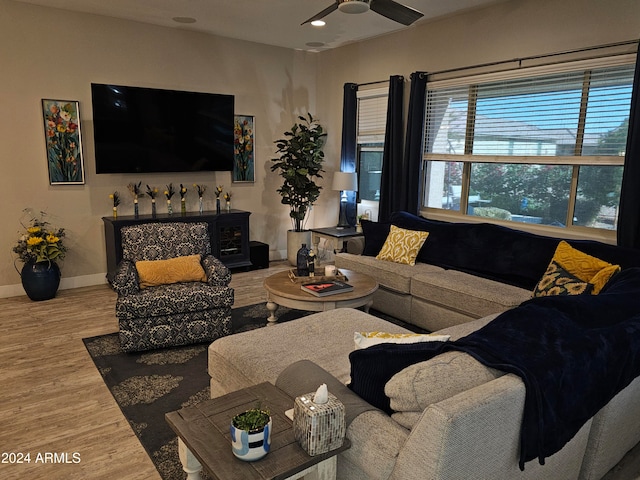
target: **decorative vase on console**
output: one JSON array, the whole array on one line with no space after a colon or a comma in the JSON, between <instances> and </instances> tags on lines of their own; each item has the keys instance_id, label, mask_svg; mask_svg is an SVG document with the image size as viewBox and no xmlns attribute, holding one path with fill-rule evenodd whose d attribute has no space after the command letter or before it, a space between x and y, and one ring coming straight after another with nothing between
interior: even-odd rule
<instances>
[{"instance_id":1,"label":"decorative vase on console","mask_svg":"<svg viewBox=\"0 0 640 480\"><path fill-rule=\"evenodd\" d=\"M199 199L199 214L203 214L204 211L203 196L206 190L206 185L193 184L194 188L197 190Z\"/></svg>"},{"instance_id":2,"label":"decorative vase on console","mask_svg":"<svg viewBox=\"0 0 640 480\"><path fill-rule=\"evenodd\" d=\"M224 195L224 198L226 202L226 208L227 212L230 212L231 208L231 196L232 196L230 192L226 192Z\"/></svg>"},{"instance_id":3,"label":"decorative vase on console","mask_svg":"<svg viewBox=\"0 0 640 480\"><path fill-rule=\"evenodd\" d=\"M159 190L155 187L151 187L148 185L146 185L147 189L146 193L151 199L152 212L152 216L155 217L156 215L156 198L158 191Z\"/></svg>"},{"instance_id":4,"label":"decorative vase on console","mask_svg":"<svg viewBox=\"0 0 640 480\"><path fill-rule=\"evenodd\" d=\"M171 202L171 198L172 198L175 192L175 190L171 182L166 186L166 190L164 192L167 202L167 207L168 215L172 215L173 214L173 210Z\"/></svg>"},{"instance_id":5,"label":"decorative vase on console","mask_svg":"<svg viewBox=\"0 0 640 480\"><path fill-rule=\"evenodd\" d=\"M119 206L120 202L119 193L116 191L109 195L109 197L113 203L112 212L113 210L113 218L116 219L117 217L117 207Z\"/></svg>"},{"instance_id":6,"label":"decorative vase on console","mask_svg":"<svg viewBox=\"0 0 640 480\"><path fill-rule=\"evenodd\" d=\"M136 183L129 183L127 186L133 198L134 208L134 215L136 219L139 217L139 210L138 199L141 192L141 182Z\"/></svg>"},{"instance_id":7,"label":"decorative vase on console","mask_svg":"<svg viewBox=\"0 0 640 480\"><path fill-rule=\"evenodd\" d=\"M179 192L181 197L181 215L186 215L186 195L187 191L186 186L185 188L183 184L180 184L180 188Z\"/></svg>"},{"instance_id":8,"label":"decorative vase on console","mask_svg":"<svg viewBox=\"0 0 640 480\"><path fill-rule=\"evenodd\" d=\"M216 188L215 192L214 192L216 196L216 214L220 215L221 211L220 200L220 196L223 190L223 186L219 184Z\"/></svg>"}]
</instances>

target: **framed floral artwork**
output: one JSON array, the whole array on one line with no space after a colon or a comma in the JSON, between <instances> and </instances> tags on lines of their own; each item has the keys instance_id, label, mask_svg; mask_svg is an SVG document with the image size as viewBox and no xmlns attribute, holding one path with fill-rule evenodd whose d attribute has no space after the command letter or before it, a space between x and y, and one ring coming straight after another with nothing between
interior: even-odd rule
<instances>
[{"instance_id":1,"label":"framed floral artwork","mask_svg":"<svg viewBox=\"0 0 640 480\"><path fill-rule=\"evenodd\" d=\"M79 112L79 101L42 99L43 118L50 185L73 184L84 184L85 180Z\"/></svg>"},{"instance_id":2,"label":"framed floral artwork","mask_svg":"<svg viewBox=\"0 0 640 480\"><path fill-rule=\"evenodd\" d=\"M232 175L232 180L234 183L247 182L255 182L255 177L254 133L254 126L255 120L253 116L241 115L236 115L234 119L234 163Z\"/></svg>"}]
</instances>

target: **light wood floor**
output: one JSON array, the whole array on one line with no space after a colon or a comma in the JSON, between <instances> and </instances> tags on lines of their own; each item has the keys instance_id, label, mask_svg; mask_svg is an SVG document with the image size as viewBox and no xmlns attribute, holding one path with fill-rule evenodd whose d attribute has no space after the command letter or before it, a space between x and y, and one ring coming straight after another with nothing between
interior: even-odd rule
<instances>
[{"instance_id":1,"label":"light wood floor","mask_svg":"<svg viewBox=\"0 0 640 480\"><path fill-rule=\"evenodd\" d=\"M117 322L114 314L115 294L107 285L60 291L55 299L43 302L32 302L26 296L0 299L0 448L0 480L47 479L161 480L158 473L122 414L85 349L82 339L117 331ZM269 269L233 274L232 285L235 289L235 307L264 302L265 294L262 285L264 277L290 267L285 262L272 263ZM640 478L640 445L606 476L606 480L628 480ZM79 454L79 463L48 463L37 462L39 453L42 461L47 454L58 454L57 459L63 459L66 452L71 462L75 453ZM12 460L8 452L31 454L31 464L2 463Z\"/></svg>"},{"instance_id":2,"label":"light wood floor","mask_svg":"<svg viewBox=\"0 0 640 480\"><path fill-rule=\"evenodd\" d=\"M0 455L0 479L103 479L108 480L161 479L154 466L125 419L83 345L82 338L116 332L118 328L114 312L116 294L106 285L59 291L53 300L32 303L26 296L0 299ZM254 304L266 300L262 284L264 277L289 267L286 263L276 262L267 269L233 274L232 285L235 289L235 307ZM13 460L9 453L31 454L31 463L15 464L3 462ZM59 463L67 452L69 462L74 462L73 453L79 454L80 463ZM45 454L58 454L56 463Z\"/></svg>"}]
</instances>

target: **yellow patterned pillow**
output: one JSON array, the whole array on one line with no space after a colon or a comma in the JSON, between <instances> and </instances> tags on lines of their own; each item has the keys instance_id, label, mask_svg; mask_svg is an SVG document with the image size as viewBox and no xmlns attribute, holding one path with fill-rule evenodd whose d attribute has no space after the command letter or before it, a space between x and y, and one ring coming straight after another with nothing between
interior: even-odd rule
<instances>
[{"instance_id":1,"label":"yellow patterned pillow","mask_svg":"<svg viewBox=\"0 0 640 480\"><path fill-rule=\"evenodd\" d=\"M554 263L570 274L583 282L587 282L593 285L592 294L598 294L612 276L620 270L620 266L611 264L602 260L582 252L574 248L565 241L560 241L557 247L554 255L551 261L550 266Z\"/></svg>"},{"instance_id":2,"label":"yellow patterned pillow","mask_svg":"<svg viewBox=\"0 0 640 480\"><path fill-rule=\"evenodd\" d=\"M139 278L139 285L141 289L154 286L184 282L196 282L194 281L206 282L207 278L204 269L202 268L200 255L190 255L163 260L147 261L139 261L135 263Z\"/></svg>"},{"instance_id":3,"label":"yellow patterned pillow","mask_svg":"<svg viewBox=\"0 0 640 480\"><path fill-rule=\"evenodd\" d=\"M404 229L391 225L389 234L382 248L375 259L390 261L415 266L415 261L418 254L429 234L427 231L417 231Z\"/></svg>"},{"instance_id":4,"label":"yellow patterned pillow","mask_svg":"<svg viewBox=\"0 0 640 480\"><path fill-rule=\"evenodd\" d=\"M450 337L449 335L428 334L417 334L413 333L405 334L395 334L384 332L372 331L374 332L354 332L354 340L356 349L362 349L371 346L383 343L390 343L403 344L424 342L437 341L448 341Z\"/></svg>"}]
</instances>

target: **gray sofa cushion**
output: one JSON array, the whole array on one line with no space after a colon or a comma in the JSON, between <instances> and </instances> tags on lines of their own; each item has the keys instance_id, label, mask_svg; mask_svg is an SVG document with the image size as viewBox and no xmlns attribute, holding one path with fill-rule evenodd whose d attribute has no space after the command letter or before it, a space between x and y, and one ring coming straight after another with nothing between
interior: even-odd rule
<instances>
[{"instance_id":1,"label":"gray sofa cushion","mask_svg":"<svg viewBox=\"0 0 640 480\"><path fill-rule=\"evenodd\" d=\"M415 297L422 298L428 301L468 315L477 318L510 309L531 298L531 291L518 287L479 277L455 270L438 271L418 274L413 277L411 284L411 294Z\"/></svg>"},{"instance_id":2,"label":"gray sofa cushion","mask_svg":"<svg viewBox=\"0 0 640 480\"><path fill-rule=\"evenodd\" d=\"M443 272L442 268L431 265L419 263L413 266L386 261L378 260L374 257L364 256L345 253L340 253L336 255L335 263L337 267L352 270L369 275L376 279L380 285L390 290L402 293L409 294L411 290L411 283L412 277L420 273Z\"/></svg>"},{"instance_id":3,"label":"gray sofa cushion","mask_svg":"<svg viewBox=\"0 0 640 480\"><path fill-rule=\"evenodd\" d=\"M310 360L329 372L341 382L347 384L350 376L350 365L348 354L355 349L354 331L385 331L393 333L411 333L409 330L355 309L343 308L310 315L296 320L259 329L240 333L217 339L208 348L208 370L211 377L211 397L215 398L228 392L266 381L275 382L278 376L287 366L296 361L304 359ZM260 350L260 362L256 361L256 349ZM295 339L295 341L283 341L283 339Z\"/></svg>"},{"instance_id":4,"label":"gray sofa cushion","mask_svg":"<svg viewBox=\"0 0 640 480\"><path fill-rule=\"evenodd\" d=\"M396 412L391 415L398 423L409 429L413 427L427 407L459 393L504 375L503 372L485 366L466 353L453 351L441 354L434 358L427 361L418 363L406 368L392 377L385 387L385 393L390 399L391 408Z\"/></svg>"}]
</instances>

